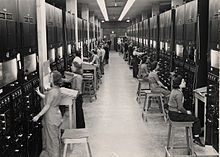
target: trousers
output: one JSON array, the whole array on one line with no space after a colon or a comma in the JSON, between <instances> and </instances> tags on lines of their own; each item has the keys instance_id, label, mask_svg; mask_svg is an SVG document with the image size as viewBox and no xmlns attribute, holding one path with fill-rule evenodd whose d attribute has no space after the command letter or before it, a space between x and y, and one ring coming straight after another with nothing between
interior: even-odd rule
<instances>
[{"instance_id":1,"label":"trousers","mask_svg":"<svg viewBox=\"0 0 220 157\"><path fill-rule=\"evenodd\" d=\"M181 122L194 122L193 125L192 132L193 130L193 135L199 135L201 132L201 126L199 118L198 118L193 115L192 115L181 113L176 112L172 111L168 111L170 112L168 113L170 118L172 121Z\"/></svg>"}]
</instances>

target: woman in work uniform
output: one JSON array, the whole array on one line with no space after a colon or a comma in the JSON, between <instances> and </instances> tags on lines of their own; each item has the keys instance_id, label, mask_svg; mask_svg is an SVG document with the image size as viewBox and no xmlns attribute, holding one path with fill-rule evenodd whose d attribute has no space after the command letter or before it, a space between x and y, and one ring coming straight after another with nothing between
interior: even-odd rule
<instances>
[{"instance_id":1,"label":"woman in work uniform","mask_svg":"<svg viewBox=\"0 0 220 157\"><path fill-rule=\"evenodd\" d=\"M50 78L51 88L45 95L40 92L38 88L36 91L37 93L41 98L45 99L45 104L43 108L33 119L34 122L38 121L39 118L44 115L44 116L43 123L44 121L43 130L43 150L41 153L40 157L60 157L60 147L59 143L60 139L59 132L59 127L62 121L62 116L59 107L61 100L60 84L62 83L62 78L61 74L57 71L53 71L50 75Z\"/></svg>"},{"instance_id":2,"label":"woman in work uniform","mask_svg":"<svg viewBox=\"0 0 220 157\"><path fill-rule=\"evenodd\" d=\"M73 60L71 68L71 70L74 74L74 75L70 82L71 84L71 89L76 90L78 91L78 95L76 99L76 128L85 128L84 114L83 111L82 105L83 105L82 88L82 63L77 61L75 61ZM63 118L63 123L61 127L61 129L65 129L69 128L69 111L67 107L65 110L65 112Z\"/></svg>"}]
</instances>

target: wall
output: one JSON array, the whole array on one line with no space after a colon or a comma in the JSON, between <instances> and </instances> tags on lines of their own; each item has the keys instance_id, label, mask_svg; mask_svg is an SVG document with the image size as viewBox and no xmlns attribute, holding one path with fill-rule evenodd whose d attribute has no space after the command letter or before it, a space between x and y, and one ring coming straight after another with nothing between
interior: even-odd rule
<instances>
[{"instance_id":1,"label":"wall","mask_svg":"<svg viewBox=\"0 0 220 157\"><path fill-rule=\"evenodd\" d=\"M103 36L105 36L109 39L110 37L110 33L111 35L113 30L114 31L116 35L116 37L123 36L124 36L126 31L127 31L127 28L131 23L116 21L109 21L111 22L107 22L101 23L101 27L103 30Z\"/></svg>"}]
</instances>

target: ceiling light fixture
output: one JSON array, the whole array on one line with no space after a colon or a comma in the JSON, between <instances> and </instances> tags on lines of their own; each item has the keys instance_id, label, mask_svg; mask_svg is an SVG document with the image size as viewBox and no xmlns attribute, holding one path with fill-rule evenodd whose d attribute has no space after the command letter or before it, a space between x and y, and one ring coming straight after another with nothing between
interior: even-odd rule
<instances>
[{"instance_id":1,"label":"ceiling light fixture","mask_svg":"<svg viewBox=\"0 0 220 157\"><path fill-rule=\"evenodd\" d=\"M102 13L104 17L105 21L109 21L109 20L106 7L105 0L97 0L97 2Z\"/></svg>"},{"instance_id":2,"label":"ceiling light fixture","mask_svg":"<svg viewBox=\"0 0 220 157\"><path fill-rule=\"evenodd\" d=\"M123 10L118 20L119 21L121 21L127 13L128 11L131 7L135 1L136 0L128 0L124 8L123 9Z\"/></svg>"},{"instance_id":3,"label":"ceiling light fixture","mask_svg":"<svg viewBox=\"0 0 220 157\"><path fill-rule=\"evenodd\" d=\"M116 0L115 1L114 6L117 7L117 5Z\"/></svg>"}]
</instances>

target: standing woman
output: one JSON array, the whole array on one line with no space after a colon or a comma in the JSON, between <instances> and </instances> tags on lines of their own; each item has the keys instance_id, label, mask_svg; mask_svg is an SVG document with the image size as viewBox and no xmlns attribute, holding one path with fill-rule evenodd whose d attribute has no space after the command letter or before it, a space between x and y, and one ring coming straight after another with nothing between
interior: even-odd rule
<instances>
[{"instance_id":1,"label":"standing woman","mask_svg":"<svg viewBox=\"0 0 220 157\"><path fill-rule=\"evenodd\" d=\"M74 74L74 77L71 83L71 88L78 91L78 95L76 99L76 128L85 128L85 123L83 110L82 105L83 105L82 88L82 79L83 81L82 74L82 64L80 64L77 62L73 62L71 69Z\"/></svg>"},{"instance_id":2,"label":"standing woman","mask_svg":"<svg viewBox=\"0 0 220 157\"><path fill-rule=\"evenodd\" d=\"M105 59L105 63L108 64L109 56L109 47L107 43L105 43L104 50L105 50L105 54L104 59Z\"/></svg>"},{"instance_id":3,"label":"standing woman","mask_svg":"<svg viewBox=\"0 0 220 157\"><path fill-rule=\"evenodd\" d=\"M38 121L39 118L44 115L44 123L43 128L44 134L44 144L45 144L42 152L41 153L40 157L60 157L60 146L59 144L60 140L59 131L59 127L62 121L62 116L59 107L61 101L61 97L60 86L62 82L62 75L57 71L53 71L50 76L51 89L45 94L45 95L40 92L38 88L36 91L37 93L41 98L45 99L45 104L43 108L33 119L34 122Z\"/></svg>"},{"instance_id":4,"label":"standing woman","mask_svg":"<svg viewBox=\"0 0 220 157\"><path fill-rule=\"evenodd\" d=\"M136 78L137 78L138 72L139 68L138 70L138 65L140 61L141 60L137 57L142 54L144 54L139 52L138 53L138 49L136 45L134 48L133 55L133 77Z\"/></svg>"},{"instance_id":5,"label":"standing woman","mask_svg":"<svg viewBox=\"0 0 220 157\"><path fill-rule=\"evenodd\" d=\"M76 128L85 128L84 114L83 111L82 105L83 105L82 88L82 64L76 61L73 61L71 68L71 69L74 74L73 78L71 80L71 89L79 91L76 99L76 107L75 105L76 113ZM63 118L63 122L61 128L61 129L65 129L69 128L69 109L67 108L66 107L65 112ZM73 120L73 124L74 126L74 122Z\"/></svg>"}]
</instances>

